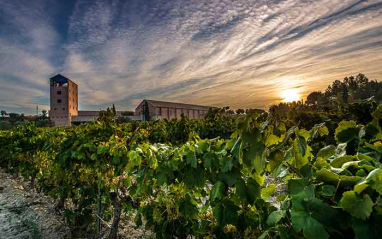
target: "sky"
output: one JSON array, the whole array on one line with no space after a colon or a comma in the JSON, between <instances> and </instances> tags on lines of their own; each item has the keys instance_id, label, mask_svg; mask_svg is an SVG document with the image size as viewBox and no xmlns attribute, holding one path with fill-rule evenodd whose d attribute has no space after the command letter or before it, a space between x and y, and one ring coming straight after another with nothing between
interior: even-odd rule
<instances>
[{"instance_id":1,"label":"sky","mask_svg":"<svg viewBox=\"0 0 382 239\"><path fill-rule=\"evenodd\" d=\"M143 98L233 108L267 108L271 105L282 101L284 92L297 92L303 99L312 91L323 90L335 80L362 72L370 79L382 80L382 0L181 0L0 0L0 109L9 112L23 112L30 115L36 112L36 104L40 109L49 109L49 78L60 72L79 85L79 110L97 110L115 104L118 110L133 110Z\"/></svg>"}]
</instances>

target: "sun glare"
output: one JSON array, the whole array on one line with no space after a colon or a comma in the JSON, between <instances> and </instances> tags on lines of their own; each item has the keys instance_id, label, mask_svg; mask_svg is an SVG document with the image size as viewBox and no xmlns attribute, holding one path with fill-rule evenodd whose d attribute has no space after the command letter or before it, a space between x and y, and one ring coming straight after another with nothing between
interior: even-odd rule
<instances>
[{"instance_id":1,"label":"sun glare","mask_svg":"<svg viewBox=\"0 0 382 239\"><path fill-rule=\"evenodd\" d=\"M281 92L282 101L284 102L288 102L299 101L300 99L300 95L298 90L296 89L288 89Z\"/></svg>"}]
</instances>

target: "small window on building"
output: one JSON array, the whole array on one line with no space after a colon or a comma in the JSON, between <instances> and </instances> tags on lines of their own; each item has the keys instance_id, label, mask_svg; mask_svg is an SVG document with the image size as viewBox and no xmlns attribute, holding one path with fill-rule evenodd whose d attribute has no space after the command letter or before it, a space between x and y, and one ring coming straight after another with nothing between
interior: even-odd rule
<instances>
[{"instance_id":1,"label":"small window on building","mask_svg":"<svg viewBox=\"0 0 382 239\"><path fill-rule=\"evenodd\" d=\"M161 113L161 108L159 106L157 109L157 115L159 115L160 117Z\"/></svg>"},{"instance_id":2,"label":"small window on building","mask_svg":"<svg viewBox=\"0 0 382 239\"><path fill-rule=\"evenodd\" d=\"M65 110L65 108L62 109Z\"/></svg>"},{"instance_id":3,"label":"small window on building","mask_svg":"<svg viewBox=\"0 0 382 239\"><path fill-rule=\"evenodd\" d=\"M58 98L57 103L61 103L61 99L59 99Z\"/></svg>"},{"instance_id":4,"label":"small window on building","mask_svg":"<svg viewBox=\"0 0 382 239\"><path fill-rule=\"evenodd\" d=\"M57 110L57 108L54 108L54 110Z\"/></svg>"},{"instance_id":5,"label":"small window on building","mask_svg":"<svg viewBox=\"0 0 382 239\"><path fill-rule=\"evenodd\" d=\"M61 91L57 91L57 95L61 95Z\"/></svg>"}]
</instances>

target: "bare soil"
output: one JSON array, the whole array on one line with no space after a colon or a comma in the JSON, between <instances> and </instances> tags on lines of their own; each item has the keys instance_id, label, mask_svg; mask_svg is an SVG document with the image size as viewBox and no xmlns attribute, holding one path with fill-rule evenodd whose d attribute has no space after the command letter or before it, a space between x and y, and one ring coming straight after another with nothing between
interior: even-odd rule
<instances>
[{"instance_id":1,"label":"bare soil","mask_svg":"<svg viewBox=\"0 0 382 239\"><path fill-rule=\"evenodd\" d=\"M31 190L27 190L27 183L23 182L22 178L14 178L0 170L0 239L37 239L41 238L52 239L64 239L69 238L70 231L64 222L64 218L56 215L54 208L54 201L49 197L43 195Z\"/></svg>"}]
</instances>

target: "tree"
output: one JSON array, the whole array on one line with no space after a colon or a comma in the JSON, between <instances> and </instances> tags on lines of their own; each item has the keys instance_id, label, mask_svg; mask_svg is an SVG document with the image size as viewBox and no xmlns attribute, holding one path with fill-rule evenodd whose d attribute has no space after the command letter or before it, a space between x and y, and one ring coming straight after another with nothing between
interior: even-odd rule
<instances>
[{"instance_id":1,"label":"tree","mask_svg":"<svg viewBox=\"0 0 382 239\"><path fill-rule=\"evenodd\" d=\"M15 113L10 113L8 114L10 119L15 120L16 120L21 116L19 114Z\"/></svg>"},{"instance_id":2,"label":"tree","mask_svg":"<svg viewBox=\"0 0 382 239\"><path fill-rule=\"evenodd\" d=\"M42 117L45 118L47 117L47 111L46 110L42 110Z\"/></svg>"},{"instance_id":3,"label":"tree","mask_svg":"<svg viewBox=\"0 0 382 239\"><path fill-rule=\"evenodd\" d=\"M3 118L7 115L8 115L6 111L5 110L1 110L1 115Z\"/></svg>"},{"instance_id":4,"label":"tree","mask_svg":"<svg viewBox=\"0 0 382 239\"><path fill-rule=\"evenodd\" d=\"M149 107L147 102L146 101L143 107L144 119L144 121L149 121L150 119Z\"/></svg>"},{"instance_id":5,"label":"tree","mask_svg":"<svg viewBox=\"0 0 382 239\"><path fill-rule=\"evenodd\" d=\"M236 112L236 114L244 114L245 113L244 109L237 109Z\"/></svg>"},{"instance_id":6,"label":"tree","mask_svg":"<svg viewBox=\"0 0 382 239\"><path fill-rule=\"evenodd\" d=\"M115 117L117 115L115 105L113 103L112 110L112 111Z\"/></svg>"},{"instance_id":7,"label":"tree","mask_svg":"<svg viewBox=\"0 0 382 239\"><path fill-rule=\"evenodd\" d=\"M321 103L322 101L323 103L324 95L322 92L318 91L317 91L315 92L310 93L307 97L307 99L306 103L309 105L316 105Z\"/></svg>"},{"instance_id":8,"label":"tree","mask_svg":"<svg viewBox=\"0 0 382 239\"><path fill-rule=\"evenodd\" d=\"M8 130L12 128L13 127L11 123L8 121L1 121L0 124L0 130Z\"/></svg>"}]
</instances>

